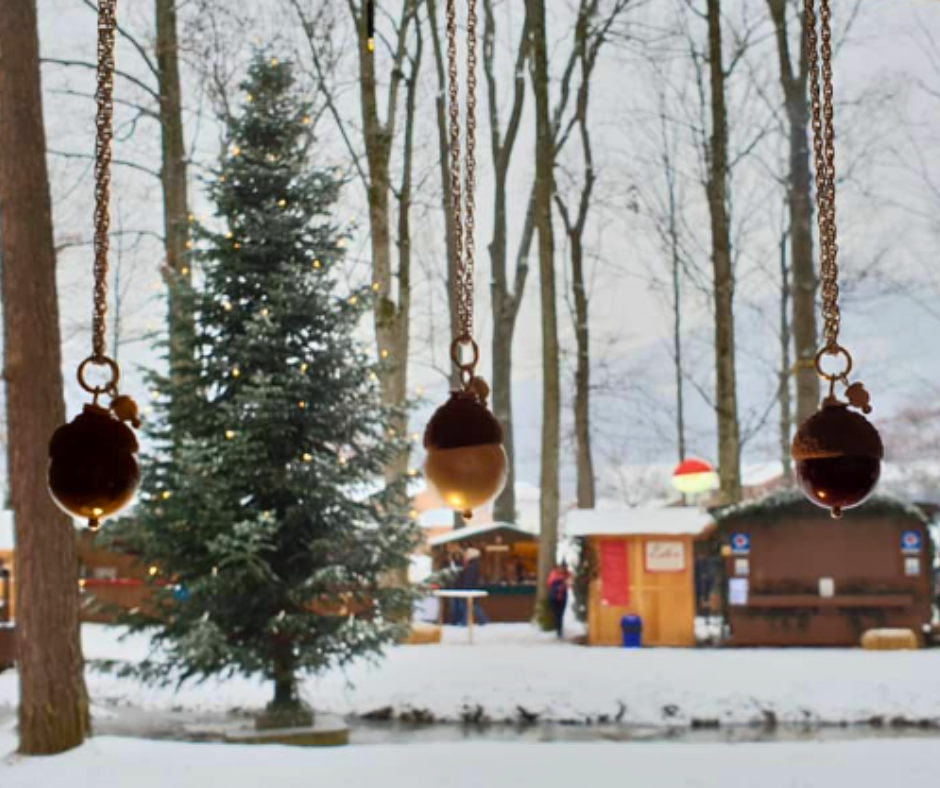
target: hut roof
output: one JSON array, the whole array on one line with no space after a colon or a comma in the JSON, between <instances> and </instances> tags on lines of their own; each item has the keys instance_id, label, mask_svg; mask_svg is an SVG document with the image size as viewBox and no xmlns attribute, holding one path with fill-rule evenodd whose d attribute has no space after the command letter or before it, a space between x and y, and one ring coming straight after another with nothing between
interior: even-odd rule
<instances>
[{"instance_id":1,"label":"hut roof","mask_svg":"<svg viewBox=\"0 0 940 788\"><path fill-rule=\"evenodd\" d=\"M466 541L498 532L507 533L515 537L515 541L536 541L538 536L515 525L501 522L491 522L457 529L451 532L434 537L428 540L428 544L433 547L450 543Z\"/></svg>"},{"instance_id":2,"label":"hut roof","mask_svg":"<svg viewBox=\"0 0 940 788\"><path fill-rule=\"evenodd\" d=\"M813 518L828 519L830 516L827 510L810 503L800 491L794 488L786 488L774 492L757 500L712 510L712 514L719 525L742 520L772 520L794 516L806 519ZM927 524L928 518L921 509L895 496L882 494L875 494L856 511L867 517L907 517ZM852 513L847 513L846 517L851 517Z\"/></svg>"},{"instance_id":3,"label":"hut roof","mask_svg":"<svg viewBox=\"0 0 940 788\"><path fill-rule=\"evenodd\" d=\"M574 509L568 512L565 527L566 535L570 537L614 535L701 535L714 520L710 513L696 507L627 507L592 509Z\"/></svg>"}]
</instances>

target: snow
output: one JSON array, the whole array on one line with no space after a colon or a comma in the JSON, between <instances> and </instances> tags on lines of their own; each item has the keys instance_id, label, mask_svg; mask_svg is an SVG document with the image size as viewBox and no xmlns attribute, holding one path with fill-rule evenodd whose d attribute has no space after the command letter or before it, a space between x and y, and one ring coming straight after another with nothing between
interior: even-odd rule
<instances>
[{"instance_id":1,"label":"snow","mask_svg":"<svg viewBox=\"0 0 940 788\"><path fill-rule=\"evenodd\" d=\"M833 649L752 650L587 648L557 641L522 624L475 627L473 645L468 644L466 630L446 626L443 644L393 647L381 662L359 661L346 670L306 679L300 688L304 698L319 711L355 716L389 708L396 717L414 709L428 712L438 720L459 720L476 712L493 721L518 721L522 709L543 721L588 722L618 718L625 724L687 727L697 720L719 721L723 725L754 725L773 720L783 723L866 723L874 718L940 721L940 651L883 652ZM255 678L211 679L199 684L152 686L91 668L86 673L94 714L125 705L155 711L225 712L235 709L260 709L269 699L270 687ZM141 635L120 639L120 628L84 625L84 647L88 660L138 661L148 656L149 642ZM0 707L13 708L17 699L16 675L10 671L0 675Z\"/></svg>"},{"instance_id":2,"label":"snow","mask_svg":"<svg viewBox=\"0 0 940 788\"><path fill-rule=\"evenodd\" d=\"M881 788L886 785L902 785L906 788L934 788L940 775L935 741L925 740L815 744L635 744L436 744L356 746L338 749L315 749L214 744L193 744L103 737L92 739L79 749L55 757L35 758L8 757L0 766L0 784L5 788L47 788L67 785L76 788L203 788L207 785L223 785L227 788L255 788L259 785L300 788L318 784L330 788L516 788L521 785L537 785L541 788L568 788L589 779L598 784L624 784L655 788L808 788L850 785L854 788ZM0 733L0 752L9 752L16 743L11 735Z\"/></svg>"},{"instance_id":3,"label":"snow","mask_svg":"<svg viewBox=\"0 0 940 788\"><path fill-rule=\"evenodd\" d=\"M566 513L565 532L568 537L595 535L700 535L713 520L709 513L696 507L667 507L647 506L622 508L574 509Z\"/></svg>"},{"instance_id":4,"label":"snow","mask_svg":"<svg viewBox=\"0 0 940 788\"><path fill-rule=\"evenodd\" d=\"M512 524L501 522L487 522L462 528L456 531L434 537L428 540L429 546L437 546L448 543L462 541L495 531L506 530L527 537L532 537L531 533Z\"/></svg>"}]
</instances>

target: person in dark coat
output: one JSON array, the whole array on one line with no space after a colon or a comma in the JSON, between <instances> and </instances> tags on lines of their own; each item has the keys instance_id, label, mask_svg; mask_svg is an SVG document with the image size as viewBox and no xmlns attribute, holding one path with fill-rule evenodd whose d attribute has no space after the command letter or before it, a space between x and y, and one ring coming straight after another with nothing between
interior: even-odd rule
<instances>
[{"instance_id":1,"label":"person in dark coat","mask_svg":"<svg viewBox=\"0 0 940 788\"><path fill-rule=\"evenodd\" d=\"M571 580L571 574L565 562L554 567L547 578L548 594L548 603L554 618L556 635L560 640L563 635L563 622L568 600L568 590Z\"/></svg>"},{"instance_id":2,"label":"person in dark coat","mask_svg":"<svg viewBox=\"0 0 940 788\"><path fill-rule=\"evenodd\" d=\"M454 572L454 576L450 586L455 589L463 589L464 561L463 553L459 550L451 554L451 558L449 568ZM456 626L462 625L466 617L465 600L458 598L452 598L448 600L449 623Z\"/></svg>"}]
</instances>

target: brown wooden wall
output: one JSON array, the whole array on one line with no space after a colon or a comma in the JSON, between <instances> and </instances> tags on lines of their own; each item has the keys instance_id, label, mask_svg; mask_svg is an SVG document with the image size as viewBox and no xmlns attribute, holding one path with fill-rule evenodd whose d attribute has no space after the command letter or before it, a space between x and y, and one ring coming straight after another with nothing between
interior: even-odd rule
<instances>
[{"instance_id":1,"label":"brown wooden wall","mask_svg":"<svg viewBox=\"0 0 940 788\"><path fill-rule=\"evenodd\" d=\"M725 577L736 577L736 559L748 558L748 594L746 604L728 604L729 644L743 646L857 646L864 630L883 627L910 628L922 639L922 628L931 618L931 575L932 553L926 525L910 516L867 517L861 512L849 512L840 520L818 517L804 519L797 517L750 521L744 520L721 525L717 536L727 543L734 532L750 535L750 554L735 556L725 549ZM919 531L924 547L922 553L905 555L901 548L901 535L905 530ZM826 598L820 595L820 577L833 579L835 595ZM920 558L920 572L914 577L905 573L905 558Z\"/></svg>"},{"instance_id":2,"label":"brown wooden wall","mask_svg":"<svg viewBox=\"0 0 940 788\"><path fill-rule=\"evenodd\" d=\"M642 618L644 646L692 646L695 642L694 626L695 614L693 538L689 536L589 536L589 545L598 557L602 541L610 540L626 543L627 552L629 603L625 606L603 604L602 595L602 578L600 574L590 582L588 609L588 639L590 645L617 646L622 644L620 622L623 615L634 614ZM678 572L662 572L648 571L645 565L646 546L648 542L678 542L682 544L685 558L683 571Z\"/></svg>"}]
</instances>

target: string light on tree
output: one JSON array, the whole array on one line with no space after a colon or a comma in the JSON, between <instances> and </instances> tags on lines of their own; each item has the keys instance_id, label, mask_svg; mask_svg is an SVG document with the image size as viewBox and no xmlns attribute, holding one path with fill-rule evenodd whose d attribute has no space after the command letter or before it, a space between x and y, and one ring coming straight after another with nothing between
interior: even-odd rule
<instances>
[{"instance_id":1,"label":"string light on tree","mask_svg":"<svg viewBox=\"0 0 940 788\"><path fill-rule=\"evenodd\" d=\"M136 458L138 447L136 436L126 423L139 428L139 408L131 398L119 394L120 368L107 354L106 331L110 204L110 185L113 130L113 91L116 0L98 0L98 41L95 179L94 232L94 305L92 327L92 354L78 366L77 377L80 385L93 399L72 422L58 428L51 439L48 484L53 501L68 514L86 520L90 529L95 530L103 518L117 513L132 501L139 485L140 473ZM108 376L104 382L92 383L86 378L91 367L103 368ZM107 408L98 403L103 394L111 398Z\"/></svg>"},{"instance_id":2,"label":"string light on tree","mask_svg":"<svg viewBox=\"0 0 940 788\"><path fill-rule=\"evenodd\" d=\"M503 490L507 477L507 459L503 445L502 427L487 407L489 387L476 373L480 349L473 338L474 240L475 207L476 83L475 70L477 57L476 0L468 0L467 33L466 147L461 161L461 142L457 50L456 0L447 0L447 48L449 81L450 183L454 230L453 240L457 274L456 291L458 334L451 343L450 356L460 375L460 386L430 419L425 432L424 443L427 454L425 473L429 483L447 505L470 519L474 510L492 501Z\"/></svg>"},{"instance_id":3,"label":"string light on tree","mask_svg":"<svg viewBox=\"0 0 940 788\"><path fill-rule=\"evenodd\" d=\"M809 53L809 74L816 181L817 218L819 228L822 304L825 343L816 355L814 364L817 374L828 383L828 391L818 411L802 424L794 437L791 450L800 487L811 501L830 510L834 518L841 517L843 510L861 505L873 491L880 477L884 448L878 432L865 417L871 410L869 394L861 383L849 381L854 362L849 351L839 344L840 313L837 255L835 141L833 118L832 49L830 0L818 0L820 14L816 15L816 0L804 0L804 19L806 42ZM828 372L824 367L825 358L835 359L836 369ZM843 387L846 400L838 399L836 385Z\"/></svg>"}]
</instances>

